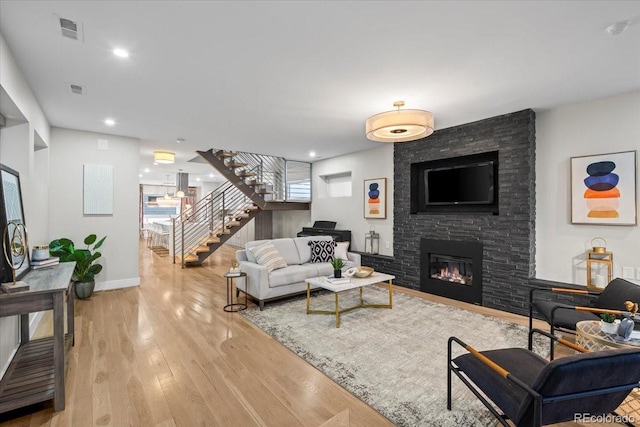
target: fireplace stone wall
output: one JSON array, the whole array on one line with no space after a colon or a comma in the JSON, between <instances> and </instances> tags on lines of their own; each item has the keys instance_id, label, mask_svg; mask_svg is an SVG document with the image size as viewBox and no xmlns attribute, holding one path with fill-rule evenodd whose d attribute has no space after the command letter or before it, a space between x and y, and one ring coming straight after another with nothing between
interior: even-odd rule
<instances>
[{"instance_id":1,"label":"fireplace stone wall","mask_svg":"<svg viewBox=\"0 0 640 427\"><path fill-rule=\"evenodd\" d=\"M483 243L483 305L526 315L528 308L529 277L535 277L535 113L529 109L455 127L439 130L424 140L394 144L394 261L363 257L371 265L396 276L395 284L420 290L420 239L425 238L432 239L477 241ZM412 163L473 154L499 150L499 215L475 213L410 214L411 189L410 180Z\"/></svg>"}]
</instances>

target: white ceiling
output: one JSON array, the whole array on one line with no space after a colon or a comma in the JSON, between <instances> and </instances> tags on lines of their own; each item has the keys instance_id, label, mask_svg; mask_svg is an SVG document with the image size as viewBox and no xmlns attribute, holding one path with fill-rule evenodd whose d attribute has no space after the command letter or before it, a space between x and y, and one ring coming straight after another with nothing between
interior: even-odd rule
<instances>
[{"instance_id":1,"label":"white ceiling","mask_svg":"<svg viewBox=\"0 0 640 427\"><path fill-rule=\"evenodd\" d=\"M391 109L393 101L404 100L407 107L433 111L437 130L527 108L537 111L640 89L640 1L279 1L192 2L162 1L1 1L0 6L0 29L52 125L141 138L141 169L150 168L142 182L161 182L181 168L190 173L191 185L197 176L206 181L211 166L185 163L199 151L213 147L277 155L308 162L311 149L324 159L381 145L364 136L364 123L368 116ZM82 22L85 40L81 43L61 37L54 15ZM170 166L152 166L152 152L157 149L175 150L178 163ZM620 36L609 36L604 28L614 23L628 20L633 24ZM68 83L85 85L87 95L77 96L68 92ZM116 46L128 49L131 57L122 60L110 53ZM102 124L107 116L117 120L113 128ZM176 144L177 137L186 139L185 144ZM585 125L591 125L593 118L585 117Z\"/></svg>"}]
</instances>

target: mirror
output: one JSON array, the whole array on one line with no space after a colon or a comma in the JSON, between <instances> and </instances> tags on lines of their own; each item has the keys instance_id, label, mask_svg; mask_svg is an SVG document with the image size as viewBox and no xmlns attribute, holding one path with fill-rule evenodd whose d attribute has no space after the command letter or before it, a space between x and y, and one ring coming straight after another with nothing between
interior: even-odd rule
<instances>
[{"instance_id":1,"label":"mirror","mask_svg":"<svg viewBox=\"0 0 640 427\"><path fill-rule=\"evenodd\" d=\"M14 280L13 272L15 268L15 280L20 280L27 272L30 266L29 253L22 201L19 176L18 172L0 163L0 197L3 203L0 209L0 233L2 233L2 245L0 277L0 282L9 282Z\"/></svg>"}]
</instances>

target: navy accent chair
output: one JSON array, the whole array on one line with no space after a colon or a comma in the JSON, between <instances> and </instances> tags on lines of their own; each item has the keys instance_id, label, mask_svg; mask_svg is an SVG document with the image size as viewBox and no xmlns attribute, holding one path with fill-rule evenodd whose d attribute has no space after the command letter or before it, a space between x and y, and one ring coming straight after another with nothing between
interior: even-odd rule
<instances>
[{"instance_id":1,"label":"navy accent chair","mask_svg":"<svg viewBox=\"0 0 640 427\"><path fill-rule=\"evenodd\" d=\"M530 334L539 333L584 353L559 358L550 362L526 349L512 348L479 352L455 337L449 338L448 351L448 374L447 409L451 411L451 376L452 372L475 394L503 426L510 426L506 420L510 420L518 427L533 427L574 420L574 414L586 413L595 416L613 413L633 388L640 386L640 349L628 348L589 352L573 344L538 329L533 329ZM452 359L452 343L458 343L469 352ZM492 401L503 413L498 412L492 405Z\"/></svg>"},{"instance_id":2,"label":"navy accent chair","mask_svg":"<svg viewBox=\"0 0 640 427\"><path fill-rule=\"evenodd\" d=\"M640 303L640 286L620 278L615 278L601 291L587 290L583 287L569 288L535 288L530 291L529 304L529 330L532 331L533 315L534 307L540 315L550 326L549 332L553 335L556 329L575 333L577 322L585 320L601 320L597 314L576 310L576 306L550 301L534 300L535 293L544 291L558 293L584 295L592 299L589 307L593 308L626 311L624 301L629 300ZM550 349L551 360L553 358L553 344ZM528 347L531 348L531 342Z\"/></svg>"}]
</instances>

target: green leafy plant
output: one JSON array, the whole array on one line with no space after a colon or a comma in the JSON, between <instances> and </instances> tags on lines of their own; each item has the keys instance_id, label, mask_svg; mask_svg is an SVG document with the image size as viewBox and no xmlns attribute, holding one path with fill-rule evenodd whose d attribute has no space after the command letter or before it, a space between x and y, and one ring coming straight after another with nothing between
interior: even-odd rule
<instances>
[{"instance_id":1,"label":"green leafy plant","mask_svg":"<svg viewBox=\"0 0 640 427\"><path fill-rule=\"evenodd\" d=\"M615 315L612 314L607 312L605 312L601 314L600 313L600 317L604 322L609 323L614 323L616 318Z\"/></svg>"},{"instance_id":2,"label":"green leafy plant","mask_svg":"<svg viewBox=\"0 0 640 427\"><path fill-rule=\"evenodd\" d=\"M339 270L343 268L345 264L344 260L340 258L333 258L330 262L334 270Z\"/></svg>"},{"instance_id":3,"label":"green leafy plant","mask_svg":"<svg viewBox=\"0 0 640 427\"><path fill-rule=\"evenodd\" d=\"M94 281L95 276L102 271L102 265L94 262L103 255L95 250L100 248L105 240L106 236L97 241L97 235L91 234L84 239L85 249L76 249L74 242L67 238L56 239L49 243L49 253L53 256L59 257L61 262L70 262L75 261L76 263L72 279L77 282L89 282Z\"/></svg>"}]
</instances>

